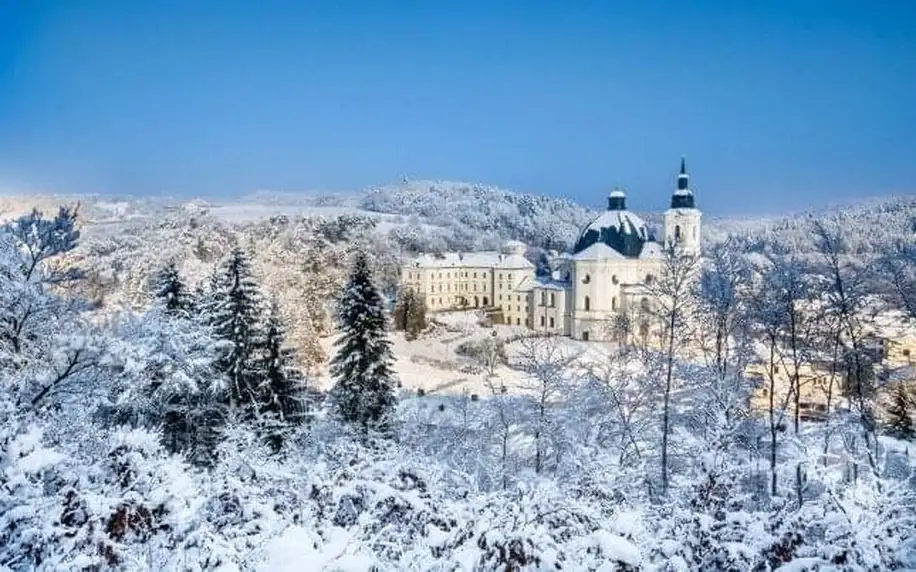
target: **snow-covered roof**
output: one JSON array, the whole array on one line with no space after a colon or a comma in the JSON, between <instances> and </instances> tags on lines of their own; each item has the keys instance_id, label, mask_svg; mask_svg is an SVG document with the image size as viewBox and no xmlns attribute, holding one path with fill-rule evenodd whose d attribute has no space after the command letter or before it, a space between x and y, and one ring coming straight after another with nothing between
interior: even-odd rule
<instances>
[{"instance_id":1,"label":"snow-covered roof","mask_svg":"<svg viewBox=\"0 0 916 572\"><path fill-rule=\"evenodd\" d=\"M495 251L477 251L479 252L459 253L455 252L445 253L440 255L422 254L411 261L410 266L422 268L450 268L454 267L477 268L529 269L535 266L521 254L505 254Z\"/></svg>"},{"instance_id":2,"label":"snow-covered roof","mask_svg":"<svg viewBox=\"0 0 916 572\"><path fill-rule=\"evenodd\" d=\"M535 278L533 285L534 288L536 288L548 290L563 291L567 289L569 285L562 281L549 277L541 276Z\"/></svg>"},{"instance_id":3,"label":"snow-covered roof","mask_svg":"<svg viewBox=\"0 0 916 572\"><path fill-rule=\"evenodd\" d=\"M603 242L597 242L572 256L572 259L577 260L592 260L615 259L626 259L623 255Z\"/></svg>"},{"instance_id":4,"label":"snow-covered roof","mask_svg":"<svg viewBox=\"0 0 916 572\"><path fill-rule=\"evenodd\" d=\"M576 243L574 250L577 254L586 250L595 243L602 243L617 251L621 255L631 257L639 256L643 243L652 239L648 226L643 219L631 211L626 209L622 198L616 199L612 197L610 207L583 229Z\"/></svg>"},{"instance_id":5,"label":"snow-covered roof","mask_svg":"<svg viewBox=\"0 0 916 572\"><path fill-rule=\"evenodd\" d=\"M660 243L652 241L644 244L639 256L639 259L656 259L664 257L664 248Z\"/></svg>"}]
</instances>

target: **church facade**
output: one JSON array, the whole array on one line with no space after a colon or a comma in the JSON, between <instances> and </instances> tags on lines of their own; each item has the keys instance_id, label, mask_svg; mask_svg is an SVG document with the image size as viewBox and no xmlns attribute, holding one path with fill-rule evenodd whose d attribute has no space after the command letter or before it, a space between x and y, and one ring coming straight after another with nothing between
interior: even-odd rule
<instances>
[{"instance_id":1,"label":"church facade","mask_svg":"<svg viewBox=\"0 0 916 572\"><path fill-rule=\"evenodd\" d=\"M535 266L524 257L526 245L510 241L500 251L467 253L423 254L402 267L402 285L420 295L430 313L478 307L487 311L494 322L526 327L536 331L567 336L586 341L618 341L627 336L650 336L648 316L654 303L653 284L662 268L666 245L677 243L685 253L700 256L701 213L697 207L683 158L659 238L655 236L643 219L627 208L625 192L615 189L608 197L607 209L583 228L571 252L555 255L549 260L550 274L537 276Z\"/></svg>"}]
</instances>

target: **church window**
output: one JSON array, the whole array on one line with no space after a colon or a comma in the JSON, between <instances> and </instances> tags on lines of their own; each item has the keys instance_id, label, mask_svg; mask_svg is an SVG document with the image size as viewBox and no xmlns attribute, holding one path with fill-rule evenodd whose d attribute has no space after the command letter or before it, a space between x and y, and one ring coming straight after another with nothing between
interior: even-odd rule
<instances>
[{"instance_id":1,"label":"church window","mask_svg":"<svg viewBox=\"0 0 916 572\"><path fill-rule=\"evenodd\" d=\"M550 295L550 305L551 307L555 307L555 295L556 294L552 293Z\"/></svg>"},{"instance_id":2,"label":"church window","mask_svg":"<svg viewBox=\"0 0 916 572\"><path fill-rule=\"evenodd\" d=\"M508 280L511 281L512 281L512 274L510 274L512 273L508 274Z\"/></svg>"},{"instance_id":3,"label":"church window","mask_svg":"<svg viewBox=\"0 0 916 572\"><path fill-rule=\"evenodd\" d=\"M589 296L585 296L584 301L584 307L585 311L589 311L590 309L590 300Z\"/></svg>"},{"instance_id":4,"label":"church window","mask_svg":"<svg viewBox=\"0 0 916 572\"><path fill-rule=\"evenodd\" d=\"M680 225L676 225L675 227L674 238L675 236L675 241L680 241L682 237Z\"/></svg>"},{"instance_id":5,"label":"church window","mask_svg":"<svg viewBox=\"0 0 916 572\"><path fill-rule=\"evenodd\" d=\"M542 326L542 328L545 324L545 318L544 316L540 316L540 326Z\"/></svg>"},{"instance_id":6,"label":"church window","mask_svg":"<svg viewBox=\"0 0 916 572\"><path fill-rule=\"evenodd\" d=\"M552 328L556 327L555 326L555 320L552 316L550 319L549 317L549 326Z\"/></svg>"},{"instance_id":7,"label":"church window","mask_svg":"<svg viewBox=\"0 0 916 572\"><path fill-rule=\"evenodd\" d=\"M544 306L547 304L547 296L546 292L541 292L541 305Z\"/></svg>"},{"instance_id":8,"label":"church window","mask_svg":"<svg viewBox=\"0 0 916 572\"><path fill-rule=\"evenodd\" d=\"M616 310L617 308L617 299L618 298L614 297L612 299L612 310Z\"/></svg>"},{"instance_id":9,"label":"church window","mask_svg":"<svg viewBox=\"0 0 916 572\"><path fill-rule=\"evenodd\" d=\"M585 284L589 284L590 282L590 275L588 274L586 274L583 279L583 283Z\"/></svg>"}]
</instances>

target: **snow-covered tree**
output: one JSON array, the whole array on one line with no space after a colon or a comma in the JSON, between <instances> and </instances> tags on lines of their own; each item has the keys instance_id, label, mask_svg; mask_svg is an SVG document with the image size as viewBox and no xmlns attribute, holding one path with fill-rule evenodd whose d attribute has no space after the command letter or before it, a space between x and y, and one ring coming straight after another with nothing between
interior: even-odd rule
<instances>
[{"instance_id":1,"label":"snow-covered tree","mask_svg":"<svg viewBox=\"0 0 916 572\"><path fill-rule=\"evenodd\" d=\"M216 369L226 376L229 385L230 406L252 406L258 402L259 381L256 375L256 352L261 339L261 323L262 301L259 288L252 276L248 257L241 248L236 247L223 264L221 273L215 277L215 283L205 310L214 335L224 343Z\"/></svg>"},{"instance_id":2,"label":"snow-covered tree","mask_svg":"<svg viewBox=\"0 0 916 572\"><path fill-rule=\"evenodd\" d=\"M161 303L166 312L172 314L186 313L190 310L191 298L186 286L180 275L176 262L171 259L160 271L156 277L155 290L155 296Z\"/></svg>"},{"instance_id":3,"label":"snow-covered tree","mask_svg":"<svg viewBox=\"0 0 916 572\"><path fill-rule=\"evenodd\" d=\"M394 321L395 329L405 331L406 335L409 339L415 338L420 332L426 328L426 311L425 304L422 298L417 295L412 288L405 288L400 292L394 312Z\"/></svg>"},{"instance_id":4,"label":"snow-covered tree","mask_svg":"<svg viewBox=\"0 0 916 572\"><path fill-rule=\"evenodd\" d=\"M888 430L895 436L905 439L914 439L916 436L916 421L914 421L916 410L916 401L905 383L898 383L892 389L890 398L891 402L887 409L888 418Z\"/></svg>"},{"instance_id":5,"label":"snow-covered tree","mask_svg":"<svg viewBox=\"0 0 916 572\"><path fill-rule=\"evenodd\" d=\"M345 421L358 424L365 429L383 424L387 419L395 403L394 387L395 379L392 367L393 357L388 336L385 302L374 283L366 255L359 251L355 258L352 271L339 304L339 318L340 336L336 342L337 350L331 362L331 373L335 381L331 396L337 415Z\"/></svg>"},{"instance_id":6,"label":"snow-covered tree","mask_svg":"<svg viewBox=\"0 0 916 572\"><path fill-rule=\"evenodd\" d=\"M293 351L285 346L285 333L278 301L273 298L264 328L263 336L259 350L257 373L260 379L259 395L260 411L269 441L275 448L279 448L287 428L300 423L304 420L306 412L306 379L295 366Z\"/></svg>"}]
</instances>

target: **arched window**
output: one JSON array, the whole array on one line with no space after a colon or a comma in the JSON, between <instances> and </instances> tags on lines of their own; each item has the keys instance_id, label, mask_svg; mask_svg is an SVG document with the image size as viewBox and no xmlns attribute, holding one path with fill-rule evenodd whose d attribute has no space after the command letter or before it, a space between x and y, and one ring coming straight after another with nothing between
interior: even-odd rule
<instances>
[{"instance_id":1,"label":"arched window","mask_svg":"<svg viewBox=\"0 0 916 572\"><path fill-rule=\"evenodd\" d=\"M584 301L584 307L585 311L589 311L590 309L590 298L589 296L585 296Z\"/></svg>"},{"instance_id":2,"label":"arched window","mask_svg":"<svg viewBox=\"0 0 916 572\"><path fill-rule=\"evenodd\" d=\"M585 284L589 284L590 282L590 275L588 274L586 274L583 279L583 283Z\"/></svg>"},{"instance_id":3,"label":"arched window","mask_svg":"<svg viewBox=\"0 0 916 572\"><path fill-rule=\"evenodd\" d=\"M474 303L475 307L479 307L480 306L480 302L479 297L475 296L474 299Z\"/></svg>"},{"instance_id":4,"label":"arched window","mask_svg":"<svg viewBox=\"0 0 916 572\"><path fill-rule=\"evenodd\" d=\"M483 299L483 305L485 306L489 305L489 301L487 296L484 296Z\"/></svg>"},{"instance_id":5,"label":"arched window","mask_svg":"<svg viewBox=\"0 0 916 572\"><path fill-rule=\"evenodd\" d=\"M611 282L616 285L619 282L617 277L616 275L612 275Z\"/></svg>"},{"instance_id":6,"label":"arched window","mask_svg":"<svg viewBox=\"0 0 916 572\"><path fill-rule=\"evenodd\" d=\"M612 299L612 310L616 310L617 308L617 299L618 298L614 297Z\"/></svg>"},{"instance_id":7,"label":"arched window","mask_svg":"<svg viewBox=\"0 0 916 572\"><path fill-rule=\"evenodd\" d=\"M552 293L550 295L550 305L551 307L555 307L555 295L556 294Z\"/></svg>"},{"instance_id":8,"label":"arched window","mask_svg":"<svg viewBox=\"0 0 916 572\"><path fill-rule=\"evenodd\" d=\"M545 292L541 292L541 305L544 306L546 305L547 301L547 293Z\"/></svg>"},{"instance_id":9,"label":"arched window","mask_svg":"<svg viewBox=\"0 0 916 572\"><path fill-rule=\"evenodd\" d=\"M649 302L648 298L642 298L640 302L640 307L642 311L648 311L649 309Z\"/></svg>"},{"instance_id":10,"label":"arched window","mask_svg":"<svg viewBox=\"0 0 916 572\"><path fill-rule=\"evenodd\" d=\"M648 286L648 284L652 284L654 280L654 276L651 274L647 274L645 280L645 282Z\"/></svg>"},{"instance_id":11,"label":"arched window","mask_svg":"<svg viewBox=\"0 0 916 572\"><path fill-rule=\"evenodd\" d=\"M675 227L674 238L675 236L675 241L680 241L682 237L681 233L681 229L680 225L676 225Z\"/></svg>"}]
</instances>

